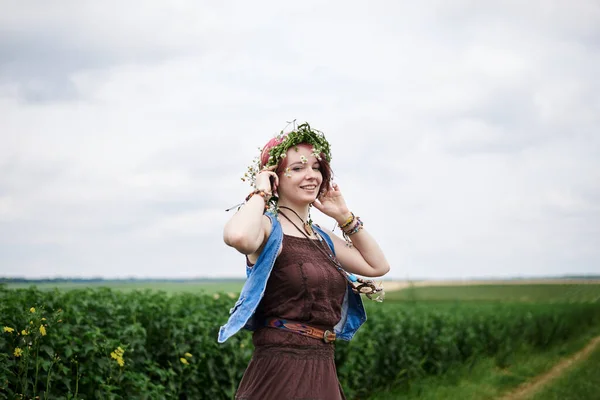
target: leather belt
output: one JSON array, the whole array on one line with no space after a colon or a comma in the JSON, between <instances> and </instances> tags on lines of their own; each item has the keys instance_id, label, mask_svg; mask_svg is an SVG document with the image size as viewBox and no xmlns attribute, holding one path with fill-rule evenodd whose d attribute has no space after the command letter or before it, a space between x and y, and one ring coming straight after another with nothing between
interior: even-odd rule
<instances>
[{"instance_id":1,"label":"leather belt","mask_svg":"<svg viewBox=\"0 0 600 400\"><path fill-rule=\"evenodd\" d=\"M310 337L322 340L327 344L336 340L336 333L329 330L324 330L298 322L277 318L267 318L265 322L265 326L290 331Z\"/></svg>"}]
</instances>

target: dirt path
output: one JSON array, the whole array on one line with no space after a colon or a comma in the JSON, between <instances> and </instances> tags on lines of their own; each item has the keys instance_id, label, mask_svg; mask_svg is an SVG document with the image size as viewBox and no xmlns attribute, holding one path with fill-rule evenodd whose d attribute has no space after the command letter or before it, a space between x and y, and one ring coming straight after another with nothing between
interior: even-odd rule
<instances>
[{"instance_id":1,"label":"dirt path","mask_svg":"<svg viewBox=\"0 0 600 400\"><path fill-rule=\"evenodd\" d=\"M588 357L591 353L600 343L600 335L590 341L584 348L575 354L561 361L549 371L532 379L532 380L525 383L512 392L502 397L500 400L519 400L527 398L558 377L574 364Z\"/></svg>"}]
</instances>

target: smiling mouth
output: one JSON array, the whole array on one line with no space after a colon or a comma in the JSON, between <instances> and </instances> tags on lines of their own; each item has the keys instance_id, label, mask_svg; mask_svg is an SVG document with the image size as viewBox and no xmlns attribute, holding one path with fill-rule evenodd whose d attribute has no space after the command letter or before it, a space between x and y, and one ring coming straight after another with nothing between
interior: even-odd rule
<instances>
[{"instance_id":1,"label":"smiling mouth","mask_svg":"<svg viewBox=\"0 0 600 400\"><path fill-rule=\"evenodd\" d=\"M301 186L302 189L307 190L315 190L317 187L314 185L308 185L306 186Z\"/></svg>"}]
</instances>

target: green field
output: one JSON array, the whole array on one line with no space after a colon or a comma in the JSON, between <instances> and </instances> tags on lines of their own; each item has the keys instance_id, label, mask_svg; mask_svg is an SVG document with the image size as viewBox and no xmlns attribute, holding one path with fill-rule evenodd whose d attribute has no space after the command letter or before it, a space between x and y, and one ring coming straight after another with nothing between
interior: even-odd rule
<instances>
[{"instance_id":1,"label":"green field","mask_svg":"<svg viewBox=\"0 0 600 400\"><path fill-rule=\"evenodd\" d=\"M91 283L68 282L52 283L47 282L41 283L10 283L5 285L9 289L18 289L27 288L34 286L40 290L69 290L89 288L100 288L105 287L126 292L140 290L164 291L168 293L203 293L212 294L217 292L234 293L239 293L243 285L244 280L202 281L140 281L116 281L93 282Z\"/></svg>"},{"instance_id":2,"label":"green field","mask_svg":"<svg viewBox=\"0 0 600 400\"><path fill-rule=\"evenodd\" d=\"M412 286L399 291L386 294L386 300L395 301L450 301L503 302L584 302L600 303L600 284L510 284L508 285L475 285L453 286Z\"/></svg>"},{"instance_id":3,"label":"green field","mask_svg":"<svg viewBox=\"0 0 600 400\"><path fill-rule=\"evenodd\" d=\"M226 321L243 281L148 282L105 281L100 283L47 283L43 285L0 285L0 349L0 400L24 394L26 398L48 395L52 398L71 399L74 394L85 398L170 399L174 398L227 399L232 397L252 353L252 338L249 332L241 332L223 344L216 343L218 328ZM415 287L388 293L384 303L365 301L368 320L351 342L336 341L336 363L339 377L348 399L475 399L494 398L545 371L561 358L581 348L590 337L600 333L600 285L495 285L432 287Z\"/></svg>"},{"instance_id":4,"label":"green field","mask_svg":"<svg viewBox=\"0 0 600 400\"><path fill-rule=\"evenodd\" d=\"M595 351L586 359L543 388L533 396L530 397L531 400L571 400L594 399L600 398L600 377L599 373L600 365L600 346L596 346Z\"/></svg>"},{"instance_id":5,"label":"green field","mask_svg":"<svg viewBox=\"0 0 600 400\"><path fill-rule=\"evenodd\" d=\"M583 302L600 303L600 284L558 284L546 283L544 284L471 285L455 286L411 286L398 291L387 291L386 296L386 301L430 302L428 301L441 302L471 301L478 302L543 302L568 303ZM5 285L9 289L27 288L33 285L40 290L68 290L106 287L126 292L138 290L164 291L168 293L201 293L212 294L217 292L232 293L239 293L243 285L244 280L201 280L179 281L152 281L118 280L108 281L100 282L67 282L53 283L49 282L37 283L9 283Z\"/></svg>"},{"instance_id":6,"label":"green field","mask_svg":"<svg viewBox=\"0 0 600 400\"><path fill-rule=\"evenodd\" d=\"M543 351L528 349L523 349L511 356L510 364L499 369L496 357L482 357L470 363L459 365L441 376L429 376L414 382L409 386L397 387L381 391L375 391L369 400L436 400L440 399L449 400L495 400L502 399L505 394L550 369L564 358L584 348L592 337L600 332L591 332L587 335L553 346ZM575 391L579 396L570 399L587 400L597 400L592 396L586 396L580 391ZM595 389L596 394L600 389L600 383L590 380L587 386ZM592 367L589 372L595 372L600 364L595 363L596 369ZM548 397L554 400L562 400L562 397ZM535 400L546 400L546 397L540 397Z\"/></svg>"}]
</instances>

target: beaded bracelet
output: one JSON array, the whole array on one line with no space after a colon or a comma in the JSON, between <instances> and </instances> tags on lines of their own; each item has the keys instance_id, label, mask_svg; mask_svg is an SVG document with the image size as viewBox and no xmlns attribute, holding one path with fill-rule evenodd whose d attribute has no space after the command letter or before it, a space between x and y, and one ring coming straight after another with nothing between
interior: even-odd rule
<instances>
[{"instance_id":1,"label":"beaded bracelet","mask_svg":"<svg viewBox=\"0 0 600 400\"><path fill-rule=\"evenodd\" d=\"M268 205L269 201L272 196L271 194L263 190L256 189L247 196L245 200L247 202L256 194L260 195L264 200L265 202L265 212L268 208Z\"/></svg>"},{"instance_id":2,"label":"beaded bracelet","mask_svg":"<svg viewBox=\"0 0 600 400\"><path fill-rule=\"evenodd\" d=\"M361 229L362 229L364 224L363 223L360 218L361 217L356 217L357 222L351 230L343 232L348 236L350 236L356 233Z\"/></svg>"},{"instance_id":3,"label":"beaded bracelet","mask_svg":"<svg viewBox=\"0 0 600 400\"><path fill-rule=\"evenodd\" d=\"M363 229L363 223L360 219L360 217L356 217L357 222L350 230L346 231L342 231L343 236L346 242L346 246L352 249L353 245L353 244L349 236L350 236L356 233L360 230Z\"/></svg>"},{"instance_id":4,"label":"beaded bracelet","mask_svg":"<svg viewBox=\"0 0 600 400\"><path fill-rule=\"evenodd\" d=\"M342 230L349 226L354 220L355 219L355 215L351 212L351 216L342 224L339 224L340 229L342 229Z\"/></svg>"}]
</instances>

